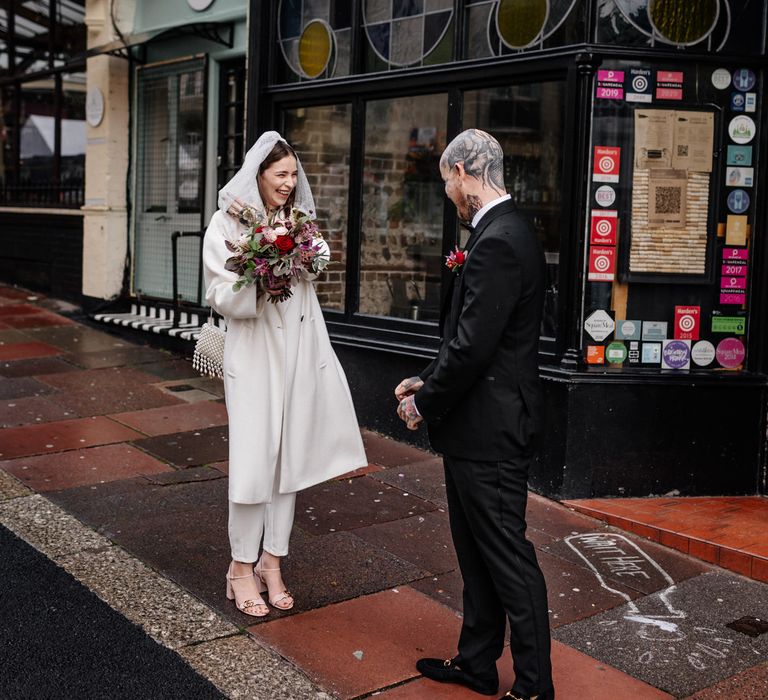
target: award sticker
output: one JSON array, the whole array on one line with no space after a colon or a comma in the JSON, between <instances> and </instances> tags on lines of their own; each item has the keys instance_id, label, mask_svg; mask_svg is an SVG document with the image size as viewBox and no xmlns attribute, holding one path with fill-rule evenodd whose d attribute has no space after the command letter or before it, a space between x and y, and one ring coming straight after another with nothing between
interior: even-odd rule
<instances>
[{"instance_id":1,"label":"award sticker","mask_svg":"<svg viewBox=\"0 0 768 700\"><path fill-rule=\"evenodd\" d=\"M745 94L745 105L744 112L752 113L756 111L757 99L757 94L753 92L749 92Z\"/></svg>"},{"instance_id":2,"label":"award sticker","mask_svg":"<svg viewBox=\"0 0 768 700\"><path fill-rule=\"evenodd\" d=\"M719 68L712 73L711 80L714 87L719 90L724 90L730 87L732 78L730 73L727 69Z\"/></svg>"},{"instance_id":3,"label":"award sticker","mask_svg":"<svg viewBox=\"0 0 768 700\"><path fill-rule=\"evenodd\" d=\"M744 112L746 99L744 93L736 92L731 94L730 108L732 112Z\"/></svg>"},{"instance_id":4,"label":"award sticker","mask_svg":"<svg viewBox=\"0 0 768 700\"><path fill-rule=\"evenodd\" d=\"M619 182L620 151L620 147L594 146L594 152L593 175L593 181L598 182L608 182L615 183Z\"/></svg>"},{"instance_id":5,"label":"award sticker","mask_svg":"<svg viewBox=\"0 0 768 700\"><path fill-rule=\"evenodd\" d=\"M605 353L605 357L608 362L612 364L622 364L627 358L627 350L623 342L611 342L606 348Z\"/></svg>"},{"instance_id":6,"label":"award sticker","mask_svg":"<svg viewBox=\"0 0 768 700\"><path fill-rule=\"evenodd\" d=\"M756 83L756 74L751 70L745 68L734 71L732 83L733 83L733 87L742 92L746 92L752 90Z\"/></svg>"},{"instance_id":7,"label":"award sticker","mask_svg":"<svg viewBox=\"0 0 768 700\"><path fill-rule=\"evenodd\" d=\"M662 344L658 342L646 343L648 342L642 344L642 364L651 364L658 365L661 361L661 352Z\"/></svg>"},{"instance_id":8,"label":"award sticker","mask_svg":"<svg viewBox=\"0 0 768 700\"><path fill-rule=\"evenodd\" d=\"M699 336L700 318L700 306L675 306L675 321L674 338L680 340L698 340Z\"/></svg>"},{"instance_id":9,"label":"award sticker","mask_svg":"<svg viewBox=\"0 0 768 700\"><path fill-rule=\"evenodd\" d=\"M627 90L625 99L629 102L639 102L648 103L652 102L652 77L650 69L634 68L630 68L629 73L630 84Z\"/></svg>"},{"instance_id":10,"label":"award sticker","mask_svg":"<svg viewBox=\"0 0 768 700\"><path fill-rule=\"evenodd\" d=\"M591 314L585 319L584 325L584 329L596 342L601 342L613 332L615 327L615 322L609 313L602 309L598 309Z\"/></svg>"},{"instance_id":11,"label":"award sticker","mask_svg":"<svg viewBox=\"0 0 768 700\"><path fill-rule=\"evenodd\" d=\"M616 199L616 193L614 189L608 185L600 186L595 193L595 202L602 207L608 207L613 205Z\"/></svg>"},{"instance_id":12,"label":"award sticker","mask_svg":"<svg viewBox=\"0 0 768 700\"><path fill-rule=\"evenodd\" d=\"M742 189L734 189L729 194L727 200L728 209L735 214L742 214L749 208L750 200L748 193Z\"/></svg>"},{"instance_id":13,"label":"award sticker","mask_svg":"<svg viewBox=\"0 0 768 700\"><path fill-rule=\"evenodd\" d=\"M731 187L752 187L754 180L754 168L750 167L736 167L728 166L726 172L726 186Z\"/></svg>"},{"instance_id":14,"label":"award sticker","mask_svg":"<svg viewBox=\"0 0 768 700\"><path fill-rule=\"evenodd\" d=\"M726 165L740 166L740 167L752 165L752 146L747 146L727 145L727 156Z\"/></svg>"},{"instance_id":15,"label":"award sticker","mask_svg":"<svg viewBox=\"0 0 768 700\"><path fill-rule=\"evenodd\" d=\"M618 212L615 210L592 210L591 215L590 242L593 245L608 245L615 246L617 238L617 216Z\"/></svg>"},{"instance_id":16,"label":"award sticker","mask_svg":"<svg viewBox=\"0 0 768 700\"><path fill-rule=\"evenodd\" d=\"M655 321L644 321L642 329L642 340L663 340L667 338L667 322Z\"/></svg>"},{"instance_id":17,"label":"award sticker","mask_svg":"<svg viewBox=\"0 0 768 700\"><path fill-rule=\"evenodd\" d=\"M691 352L690 341L686 340L663 340L662 357L662 366L667 369L672 369L676 370L685 369L689 369Z\"/></svg>"},{"instance_id":18,"label":"award sticker","mask_svg":"<svg viewBox=\"0 0 768 700\"><path fill-rule=\"evenodd\" d=\"M615 336L617 339L630 340L640 340L641 336L641 332L642 322L637 320L619 320L616 325L616 331Z\"/></svg>"},{"instance_id":19,"label":"award sticker","mask_svg":"<svg viewBox=\"0 0 768 700\"><path fill-rule=\"evenodd\" d=\"M701 367L705 367L711 364L715 358L716 353L714 345L710 342L706 340L701 340L694 344L691 350L691 358L694 364Z\"/></svg>"},{"instance_id":20,"label":"award sticker","mask_svg":"<svg viewBox=\"0 0 768 700\"><path fill-rule=\"evenodd\" d=\"M587 364L605 364L605 347L601 345L598 346L590 345L586 349L586 360Z\"/></svg>"},{"instance_id":21,"label":"award sticker","mask_svg":"<svg viewBox=\"0 0 768 700\"><path fill-rule=\"evenodd\" d=\"M729 123L728 130L731 140L738 144L745 144L750 142L754 138L756 131L755 123L751 118L745 115L740 115L733 118Z\"/></svg>"},{"instance_id":22,"label":"award sticker","mask_svg":"<svg viewBox=\"0 0 768 700\"><path fill-rule=\"evenodd\" d=\"M716 349L716 357L720 365L728 369L734 369L739 367L743 364L745 356L745 348L743 343L738 338L724 338L718 345Z\"/></svg>"}]
</instances>

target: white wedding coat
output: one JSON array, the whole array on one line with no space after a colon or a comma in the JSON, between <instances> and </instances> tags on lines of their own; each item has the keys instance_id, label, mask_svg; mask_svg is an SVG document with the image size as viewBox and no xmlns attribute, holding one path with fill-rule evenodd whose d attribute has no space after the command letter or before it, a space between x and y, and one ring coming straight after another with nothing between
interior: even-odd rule
<instances>
[{"instance_id":1,"label":"white wedding coat","mask_svg":"<svg viewBox=\"0 0 768 700\"><path fill-rule=\"evenodd\" d=\"M224 382L229 421L229 501L247 504L269 502L273 491L273 482L279 466L279 493L295 492L368 464L345 375L331 345L313 285L309 279L303 279L293 287L293 297L276 304L267 302L264 294L257 296L254 286L232 291L237 274L224 270L225 261L232 255L225 246L225 239L234 240L246 231L242 226L221 211L217 211L212 218L204 238L203 256L206 299L212 308L225 318L227 325L224 359Z\"/></svg>"}]
</instances>

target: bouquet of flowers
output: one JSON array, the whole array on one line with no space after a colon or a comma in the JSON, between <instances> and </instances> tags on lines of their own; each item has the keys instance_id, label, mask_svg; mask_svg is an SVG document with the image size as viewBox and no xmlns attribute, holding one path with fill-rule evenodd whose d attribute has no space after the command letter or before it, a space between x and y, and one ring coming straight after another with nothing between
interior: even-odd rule
<instances>
[{"instance_id":1,"label":"bouquet of flowers","mask_svg":"<svg viewBox=\"0 0 768 700\"><path fill-rule=\"evenodd\" d=\"M311 217L297 209L292 208L288 217L284 220L265 221L251 215L247 232L235 242L226 241L227 249L234 254L225 262L225 268L239 276L232 289L236 290L259 283L268 293L269 302L276 303L292 297L292 285L299 280L303 271L318 274L326 268L330 259L323 249L323 239Z\"/></svg>"}]
</instances>

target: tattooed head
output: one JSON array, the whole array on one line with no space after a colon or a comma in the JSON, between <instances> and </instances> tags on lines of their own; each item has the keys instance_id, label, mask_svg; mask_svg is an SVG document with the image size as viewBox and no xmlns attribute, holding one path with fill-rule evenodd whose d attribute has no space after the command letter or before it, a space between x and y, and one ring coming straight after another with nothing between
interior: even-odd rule
<instances>
[{"instance_id":1,"label":"tattooed head","mask_svg":"<svg viewBox=\"0 0 768 700\"><path fill-rule=\"evenodd\" d=\"M503 177L503 152L498 141L486 132L474 129L470 129L461 133L447 146L440 160L440 169L445 185L446 196L455 204L460 220L468 224L484 205L505 193L505 187Z\"/></svg>"},{"instance_id":2,"label":"tattooed head","mask_svg":"<svg viewBox=\"0 0 768 700\"><path fill-rule=\"evenodd\" d=\"M498 141L488 133L477 129L469 129L456 136L446 148L441 159L441 166L451 169L458 163L462 163L466 174L480 181L484 187L504 192L505 188L503 174L503 151Z\"/></svg>"}]
</instances>

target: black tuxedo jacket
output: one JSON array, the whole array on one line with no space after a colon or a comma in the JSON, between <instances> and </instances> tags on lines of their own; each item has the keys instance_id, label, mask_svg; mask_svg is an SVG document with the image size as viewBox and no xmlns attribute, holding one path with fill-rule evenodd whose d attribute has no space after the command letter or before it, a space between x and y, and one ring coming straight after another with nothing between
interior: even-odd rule
<instances>
[{"instance_id":1,"label":"black tuxedo jacket","mask_svg":"<svg viewBox=\"0 0 768 700\"><path fill-rule=\"evenodd\" d=\"M542 248L532 228L517 212L513 202L509 200L493 207L482 217L467 243L465 263L455 275L447 292L441 329L442 341L438 356L421 374L424 384L415 396L416 407L427 423L431 445L436 451L453 457L481 461L501 461L530 453L540 417L542 400L538 374L538 344L544 297L545 263Z\"/></svg>"}]
</instances>

